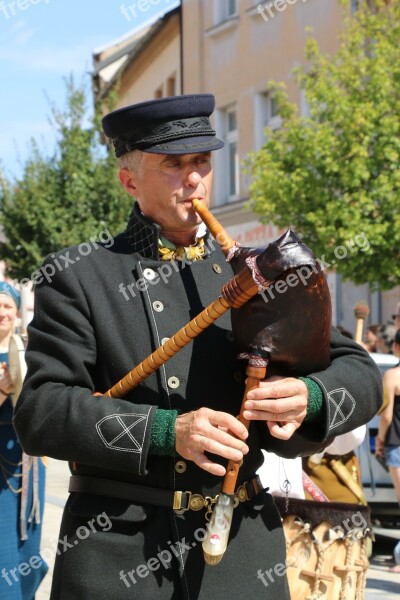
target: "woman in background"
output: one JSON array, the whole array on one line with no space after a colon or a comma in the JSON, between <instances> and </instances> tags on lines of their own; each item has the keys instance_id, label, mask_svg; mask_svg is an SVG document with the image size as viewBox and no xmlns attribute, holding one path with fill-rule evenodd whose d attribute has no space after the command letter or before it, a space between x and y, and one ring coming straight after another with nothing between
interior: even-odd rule
<instances>
[{"instance_id":1,"label":"woman in background","mask_svg":"<svg viewBox=\"0 0 400 600\"><path fill-rule=\"evenodd\" d=\"M10 340L21 301L19 292L7 282L0 282L0 499L0 598L6 600L33 600L37 589L48 568L39 553L40 549L41 523L44 505L45 468L41 459L29 457L23 453L12 424L13 409L12 398L13 385L8 368L8 352Z\"/></svg>"},{"instance_id":2,"label":"woman in background","mask_svg":"<svg viewBox=\"0 0 400 600\"><path fill-rule=\"evenodd\" d=\"M378 433L376 440L376 456L384 456L390 473L399 503L400 503L400 363L396 367L389 369L384 375L383 380L386 408L381 412ZM390 570L396 572L400 572L400 540L394 550L394 554L396 565ZM394 338L393 347L393 352L395 356L400 357L400 330L397 330Z\"/></svg>"}]
</instances>

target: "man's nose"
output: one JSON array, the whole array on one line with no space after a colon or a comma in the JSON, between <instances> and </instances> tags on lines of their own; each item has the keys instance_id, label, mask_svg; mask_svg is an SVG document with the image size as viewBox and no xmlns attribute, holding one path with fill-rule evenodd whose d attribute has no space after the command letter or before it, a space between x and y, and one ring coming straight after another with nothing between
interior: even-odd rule
<instances>
[{"instance_id":1,"label":"man's nose","mask_svg":"<svg viewBox=\"0 0 400 600\"><path fill-rule=\"evenodd\" d=\"M197 170L192 166L186 171L185 178L185 184L190 187L197 188L197 187L201 180L201 176Z\"/></svg>"}]
</instances>

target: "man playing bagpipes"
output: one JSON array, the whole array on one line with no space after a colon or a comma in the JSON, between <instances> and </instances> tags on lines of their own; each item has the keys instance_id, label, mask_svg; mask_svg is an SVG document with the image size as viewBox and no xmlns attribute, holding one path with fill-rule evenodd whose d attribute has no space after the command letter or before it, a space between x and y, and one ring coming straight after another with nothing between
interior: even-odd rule
<instances>
[{"instance_id":1,"label":"man playing bagpipes","mask_svg":"<svg viewBox=\"0 0 400 600\"><path fill-rule=\"evenodd\" d=\"M281 598L290 598L284 570L273 569L285 561L285 543L280 519L271 496L260 486L255 474L262 461L261 447L285 456L310 455L322 449L337 435L368 421L380 407L381 389L380 374L363 348L331 331L328 367L305 373L303 377L279 375L250 392L242 413L251 424L249 431L238 418L244 389L245 363L238 358L228 311L122 398L93 394L106 391L162 344L175 345L175 333L215 300L223 305L226 294L220 291L234 275L218 244L208 235L192 205L195 198L208 207L212 180L211 153L223 146L208 121L215 105L213 96L195 94L146 102L118 110L103 118L105 134L112 139L120 165L119 178L126 191L136 200L125 231L69 267L60 271L55 254L45 260L44 266L52 265L53 278L36 286L35 315L29 329L28 374L16 409L15 425L25 452L69 461L73 475L60 533L63 543L55 565L51 599L110 600L168 598L180 599ZM242 462L238 475L229 545L222 561L216 567L205 564L202 548L207 521L220 490L227 460ZM107 532L95 529L83 540L80 532L104 512L113 524ZM275 573L267 589L258 574L268 571ZM284 240L289 253L296 245L290 236ZM78 248L68 249L72 259L78 255ZM318 325L320 314L314 314L311 320Z\"/></svg>"}]
</instances>

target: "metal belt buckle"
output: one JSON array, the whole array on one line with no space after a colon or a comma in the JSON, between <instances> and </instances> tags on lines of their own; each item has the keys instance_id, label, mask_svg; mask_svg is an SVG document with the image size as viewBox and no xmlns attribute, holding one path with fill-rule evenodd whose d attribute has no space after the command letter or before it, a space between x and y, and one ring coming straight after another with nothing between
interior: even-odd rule
<instances>
[{"instance_id":1,"label":"metal belt buckle","mask_svg":"<svg viewBox=\"0 0 400 600\"><path fill-rule=\"evenodd\" d=\"M249 500L248 494L246 489L245 484L240 484L242 485L238 486L236 493L236 496L239 502L244 502Z\"/></svg>"},{"instance_id":2,"label":"metal belt buckle","mask_svg":"<svg viewBox=\"0 0 400 600\"><path fill-rule=\"evenodd\" d=\"M189 506L192 494L190 491L183 492L181 491L175 491L174 493L173 508L177 513L177 514L181 514L186 511L189 510ZM185 494L189 494L186 507L182 508L182 504L184 504L184 500L183 495Z\"/></svg>"},{"instance_id":3,"label":"metal belt buckle","mask_svg":"<svg viewBox=\"0 0 400 600\"><path fill-rule=\"evenodd\" d=\"M200 494L193 494L189 491L184 492L180 491L175 491L174 495L173 508L177 514L181 514L189 510L198 511L206 506L206 499ZM185 502L184 494L188 494L187 502Z\"/></svg>"},{"instance_id":4,"label":"metal belt buckle","mask_svg":"<svg viewBox=\"0 0 400 600\"><path fill-rule=\"evenodd\" d=\"M191 497L189 501L189 508L194 511L198 511L202 509L206 504L206 501L204 497L200 494L191 494Z\"/></svg>"}]
</instances>

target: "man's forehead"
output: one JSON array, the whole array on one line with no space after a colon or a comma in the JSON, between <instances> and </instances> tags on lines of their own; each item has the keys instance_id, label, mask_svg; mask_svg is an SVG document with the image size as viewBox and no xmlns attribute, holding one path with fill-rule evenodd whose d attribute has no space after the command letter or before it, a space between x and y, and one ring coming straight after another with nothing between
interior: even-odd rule
<instances>
[{"instance_id":1,"label":"man's forehead","mask_svg":"<svg viewBox=\"0 0 400 600\"><path fill-rule=\"evenodd\" d=\"M199 157L211 158L211 154L210 150L205 152L201 152L186 154L160 154L144 152L143 155L144 161L147 157L151 157L150 160L159 163L159 164L167 162L172 160L173 161L180 160L184 162L190 161Z\"/></svg>"}]
</instances>

